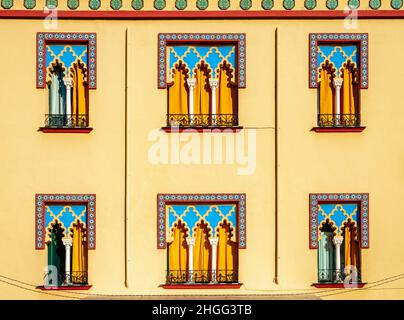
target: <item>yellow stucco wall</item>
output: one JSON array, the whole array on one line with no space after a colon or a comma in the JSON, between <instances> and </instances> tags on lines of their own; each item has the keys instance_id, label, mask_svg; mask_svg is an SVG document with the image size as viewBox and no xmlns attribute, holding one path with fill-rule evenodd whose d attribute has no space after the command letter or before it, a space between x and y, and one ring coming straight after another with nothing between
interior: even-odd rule
<instances>
[{"instance_id":1,"label":"yellow stucco wall","mask_svg":"<svg viewBox=\"0 0 404 320\"><path fill-rule=\"evenodd\" d=\"M358 29L346 30L342 20L312 20L122 21L58 21L58 30L46 30L40 20L0 20L0 40L3 45L0 55L2 75L0 82L2 115L0 119L1 180L0 204L1 261L0 275L37 285L41 284L46 258L46 250L35 250L34 202L36 193L93 193L97 195L97 250L89 250L89 280L94 287L84 294L165 295L196 295L194 290L166 290L158 287L165 282L166 250L156 250L156 193L247 193L247 249L240 251L239 277L244 286L237 290L198 290L197 294L232 295L298 293L306 292L320 296L332 291L310 287L317 277L317 252L308 248L308 193L351 193L367 192L370 196L370 248L362 250L362 281L371 283L402 273L404 240L398 228L402 211L404 143L400 134L404 110L401 105L401 86L404 70L399 63L404 41L404 33L397 32L404 22L400 20L360 20ZM244 131L257 129L257 166L254 174L243 176L236 173L237 165L151 165L148 160L148 151L152 143L148 138L149 131L165 125L166 91L157 89L157 36L159 32L247 33L247 88L239 90L239 121ZM90 112L92 132L88 134L46 134L37 131L47 111L47 91L35 87L35 46L36 32L97 32L97 90L90 90ZM367 128L361 133L316 133L309 131L316 123L317 91L308 87L308 34L315 32L369 32L369 89L361 91L362 124ZM274 130L275 120L275 28L278 32L279 182L279 231L278 240L279 284L274 284L275 246ZM377 290L369 285L367 290L337 290L340 294L323 298L382 298L403 299L401 290ZM28 291L0 282L0 298L63 298ZM127 108L127 288L125 284L125 71L128 79ZM384 288L400 288L404 284L403 280L380 286ZM125 47L126 29L128 33L127 70L125 64ZM77 293L58 292L61 296L78 297Z\"/></svg>"}]
</instances>

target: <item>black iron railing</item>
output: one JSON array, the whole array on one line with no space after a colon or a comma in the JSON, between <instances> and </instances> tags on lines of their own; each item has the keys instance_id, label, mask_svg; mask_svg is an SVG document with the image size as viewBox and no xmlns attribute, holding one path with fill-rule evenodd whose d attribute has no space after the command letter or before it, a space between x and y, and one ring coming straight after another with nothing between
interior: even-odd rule
<instances>
[{"instance_id":1,"label":"black iron railing","mask_svg":"<svg viewBox=\"0 0 404 320\"><path fill-rule=\"evenodd\" d=\"M49 272L45 272L44 281L45 285L51 286L72 285L84 285L88 284L88 274L86 271L82 271L78 272L77 271L69 272L57 272L56 276L52 271L47 271Z\"/></svg>"},{"instance_id":2,"label":"black iron railing","mask_svg":"<svg viewBox=\"0 0 404 320\"><path fill-rule=\"evenodd\" d=\"M177 270L167 270L166 282L169 284L182 283L238 283L238 270L218 270L214 271L210 270L195 270L191 271Z\"/></svg>"},{"instance_id":3,"label":"black iron railing","mask_svg":"<svg viewBox=\"0 0 404 320\"><path fill-rule=\"evenodd\" d=\"M360 114L318 114L318 126L321 127L355 127L360 126Z\"/></svg>"},{"instance_id":4,"label":"black iron railing","mask_svg":"<svg viewBox=\"0 0 404 320\"><path fill-rule=\"evenodd\" d=\"M186 114L167 114L167 127L208 127L212 126L215 127L232 127L238 125L238 118L237 114L196 114L192 115Z\"/></svg>"},{"instance_id":5,"label":"black iron railing","mask_svg":"<svg viewBox=\"0 0 404 320\"><path fill-rule=\"evenodd\" d=\"M361 275L360 270L354 267L346 267L340 270L332 269L319 269L318 272L318 282L321 283L339 283L337 282L344 283L342 282L349 283L356 283L356 282L360 283L361 281Z\"/></svg>"},{"instance_id":6,"label":"black iron railing","mask_svg":"<svg viewBox=\"0 0 404 320\"><path fill-rule=\"evenodd\" d=\"M45 127L50 128L84 128L88 127L88 116L86 115L76 115L56 114L58 115L52 114L46 114L45 117Z\"/></svg>"}]
</instances>

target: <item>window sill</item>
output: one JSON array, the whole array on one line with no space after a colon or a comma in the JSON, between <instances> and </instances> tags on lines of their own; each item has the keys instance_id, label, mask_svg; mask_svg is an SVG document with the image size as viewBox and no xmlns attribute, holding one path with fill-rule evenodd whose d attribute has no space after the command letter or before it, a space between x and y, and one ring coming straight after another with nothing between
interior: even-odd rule
<instances>
[{"instance_id":1,"label":"window sill","mask_svg":"<svg viewBox=\"0 0 404 320\"><path fill-rule=\"evenodd\" d=\"M314 127L310 130L319 133L347 133L351 132L352 133L361 132L367 127Z\"/></svg>"},{"instance_id":2,"label":"window sill","mask_svg":"<svg viewBox=\"0 0 404 320\"><path fill-rule=\"evenodd\" d=\"M167 126L160 128L164 131L168 133L174 132L174 133L187 131L185 132L195 132L193 131L200 132L238 132L244 128L241 126L222 127L218 126L195 127L171 127Z\"/></svg>"},{"instance_id":3,"label":"window sill","mask_svg":"<svg viewBox=\"0 0 404 320\"><path fill-rule=\"evenodd\" d=\"M350 284L340 283L314 283L311 285L317 288L348 288L346 289L355 288L362 288L364 287L366 283L362 283L363 282L359 283Z\"/></svg>"},{"instance_id":4,"label":"window sill","mask_svg":"<svg viewBox=\"0 0 404 320\"><path fill-rule=\"evenodd\" d=\"M37 130L45 133L89 133L94 129L89 127L87 128L55 128L45 127L41 127Z\"/></svg>"},{"instance_id":5,"label":"window sill","mask_svg":"<svg viewBox=\"0 0 404 320\"><path fill-rule=\"evenodd\" d=\"M93 286L91 285L69 285L71 286L65 285L67 286L37 286L36 288L44 291L57 290L88 290Z\"/></svg>"},{"instance_id":6,"label":"window sill","mask_svg":"<svg viewBox=\"0 0 404 320\"><path fill-rule=\"evenodd\" d=\"M165 289L239 289L243 285L240 283L232 283L212 284L187 284L183 283L185 284L164 284L159 286Z\"/></svg>"}]
</instances>

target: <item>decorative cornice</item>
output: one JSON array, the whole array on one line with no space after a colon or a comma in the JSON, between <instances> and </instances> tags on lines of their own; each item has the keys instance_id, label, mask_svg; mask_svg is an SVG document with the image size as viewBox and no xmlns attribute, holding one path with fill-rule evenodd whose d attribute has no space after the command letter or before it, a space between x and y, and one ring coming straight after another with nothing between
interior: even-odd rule
<instances>
[{"instance_id":1,"label":"decorative cornice","mask_svg":"<svg viewBox=\"0 0 404 320\"><path fill-rule=\"evenodd\" d=\"M239 249L246 249L246 194L221 194L157 194L157 249L165 249L167 240L166 227L167 219L166 205L173 204L199 204L208 203L212 204L233 203L237 205L237 231Z\"/></svg>"},{"instance_id":2,"label":"decorative cornice","mask_svg":"<svg viewBox=\"0 0 404 320\"><path fill-rule=\"evenodd\" d=\"M124 11L136 11L145 12L149 11L166 12L182 12L203 11L208 14L213 11L223 12L230 11L250 12L255 11L310 11L308 12L328 11L337 12L351 9L365 11L391 10L392 11L403 10L403 0L388 0L384 1L376 0L328 0L324 1L308 0L258 0L254 1L248 0L199 0L195 1L179 0L152 0L148 1L140 0L106 0L102 1L98 0L22 0L18 1L8 0L0 0L0 10L15 10L42 11L46 7L52 9L72 11L111 11L115 12ZM103 1L107 5L100 5Z\"/></svg>"},{"instance_id":3,"label":"decorative cornice","mask_svg":"<svg viewBox=\"0 0 404 320\"><path fill-rule=\"evenodd\" d=\"M188 44L202 43L209 44L213 43L218 44L236 44L236 60L237 66L236 71L238 88L246 88L246 35L243 33L222 33L224 34L214 33L207 34L199 33L160 33L158 36L158 88L162 89L166 88L167 74L167 51L166 49L168 45L181 43Z\"/></svg>"},{"instance_id":4,"label":"decorative cornice","mask_svg":"<svg viewBox=\"0 0 404 320\"><path fill-rule=\"evenodd\" d=\"M259 19L275 19L279 20L296 19L345 19L353 14L351 11L335 10L251 10L247 11L239 10L227 10L223 11L209 10L183 10L179 11L169 10L148 10L146 11L140 10L61 10L56 13L59 20L83 20L92 19L115 20L160 20L181 19L185 20L190 19L236 19L240 20ZM0 7L0 19L38 19L42 20L50 16L50 13L42 10L25 10L15 9L5 10ZM358 10L355 17L359 19L404 19L404 9L398 10Z\"/></svg>"},{"instance_id":5,"label":"decorative cornice","mask_svg":"<svg viewBox=\"0 0 404 320\"><path fill-rule=\"evenodd\" d=\"M359 207L360 241L360 248L369 248L369 193L314 193L309 195L309 223L310 227L309 238L309 249L318 249L318 205L321 203L357 203Z\"/></svg>"},{"instance_id":6,"label":"decorative cornice","mask_svg":"<svg viewBox=\"0 0 404 320\"><path fill-rule=\"evenodd\" d=\"M369 64L368 57L369 35L366 33L309 33L309 88L318 88L318 56L317 52L319 44L350 44L354 43L358 45L359 52L360 80L360 89L367 89L369 85Z\"/></svg>"},{"instance_id":7,"label":"decorative cornice","mask_svg":"<svg viewBox=\"0 0 404 320\"><path fill-rule=\"evenodd\" d=\"M97 80L96 73L96 46L97 40L96 33L81 33L37 32L36 49L37 53L36 62L36 88L46 88L46 46L51 43L85 43L87 46L88 89L96 89L96 84Z\"/></svg>"},{"instance_id":8,"label":"decorative cornice","mask_svg":"<svg viewBox=\"0 0 404 320\"><path fill-rule=\"evenodd\" d=\"M35 194L35 245L36 249L45 249L46 246L45 241L46 236L45 223L45 209L46 205L57 204L71 205L78 204L85 204L87 207L87 228L88 232L87 239L88 249L93 250L97 247L95 246L96 240L96 229L95 225L96 221L96 194Z\"/></svg>"},{"instance_id":9,"label":"decorative cornice","mask_svg":"<svg viewBox=\"0 0 404 320\"><path fill-rule=\"evenodd\" d=\"M320 1L314 0L252 0L199 0L195 1L179 0L152 0L148 1L140 0L49 0L0 0L0 18L23 18L42 19L50 15L54 18L57 10L57 19L90 19L94 18L103 19L188 19L197 18L201 19L222 18L245 19L287 19L291 18L322 19L340 19L351 15L354 9L358 18L404 18L404 8L402 0L388 0L384 1L376 0L324 0Z\"/></svg>"}]
</instances>

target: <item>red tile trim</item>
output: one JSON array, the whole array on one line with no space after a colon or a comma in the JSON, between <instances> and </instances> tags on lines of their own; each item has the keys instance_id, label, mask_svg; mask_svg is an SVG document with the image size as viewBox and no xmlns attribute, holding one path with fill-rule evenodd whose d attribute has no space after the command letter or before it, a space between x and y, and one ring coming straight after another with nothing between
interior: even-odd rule
<instances>
[{"instance_id":1,"label":"red tile trim","mask_svg":"<svg viewBox=\"0 0 404 320\"><path fill-rule=\"evenodd\" d=\"M45 133L89 133L94 129L92 128L53 128L41 127L37 130Z\"/></svg>"},{"instance_id":2,"label":"red tile trim","mask_svg":"<svg viewBox=\"0 0 404 320\"><path fill-rule=\"evenodd\" d=\"M91 285L85 285L77 286L71 285L73 286L46 286L48 287L42 286L37 286L36 289L39 289L44 291L59 290L57 291L64 290L64 291L71 290L88 290L93 286Z\"/></svg>"},{"instance_id":3,"label":"red tile trim","mask_svg":"<svg viewBox=\"0 0 404 320\"><path fill-rule=\"evenodd\" d=\"M361 132L367 127L314 127L310 130L319 133L348 133L357 132Z\"/></svg>"},{"instance_id":4,"label":"red tile trim","mask_svg":"<svg viewBox=\"0 0 404 320\"><path fill-rule=\"evenodd\" d=\"M237 284L168 284L159 286L165 289L239 289L243 285L239 283Z\"/></svg>"},{"instance_id":5,"label":"red tile trim","mask_svg":"<svg viewBox=\"0 0 404 320\"><path fill-rule=\"evenodd\" d=\"M305 19L344 19L353 13L350 10L346 12L342 10L315 10L311 11L307 10L251 10L202 11L191 10L189 11L163 11L153 10L131 11L127 10L117 11L102 11L82 10L76 11L58 10L58 19L110 19L114 20L125 19L213 19L217 18L236 19L294 19L298 18ZM32 19L44 19L50 14L39 10L0 10L0 19L17 19L21 18ZM358 18L367 19L380 19L391 18L404 19L404 11L400 10L357 10Z\"/></svg>"},{"instance_id":6,"label":"red tile trim","mask_svg":"<svg viewBox=\"0 0 404 320\"><path fill-rule=\"evenodd\" d=\"M317 288L344 288L348 289L355 288L362 288L367 284L365 283L346 284L344 283L315 283L311 285Z\"/></svg>"}]
</instances>

